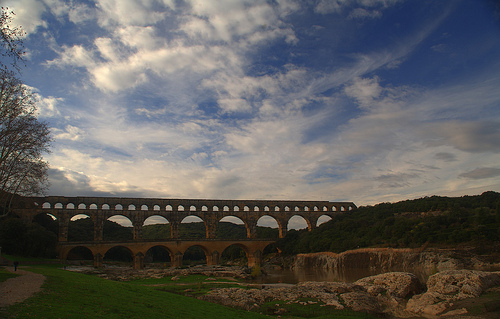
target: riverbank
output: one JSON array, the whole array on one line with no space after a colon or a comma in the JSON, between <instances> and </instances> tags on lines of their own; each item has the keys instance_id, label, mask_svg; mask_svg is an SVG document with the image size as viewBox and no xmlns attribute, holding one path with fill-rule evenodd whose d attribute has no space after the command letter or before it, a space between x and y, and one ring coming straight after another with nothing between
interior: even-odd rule
<instances>
[{"instance_id":1,"label":"riverbank","mask_svg":"<svg viewBox=\"0 0 500 319\"><path fill-rule=\"evenodd\" d=\"M450 270L437 273L430 277L426 285L422 284L414 274L401 272L391 272L361 279L353 283L331 282L305 282L285 287L269 285L258 288L227 288L213 289L206 295L198 297L203 300L248 310L260 309L264 303L276 303L275 314L283 315L287 313L287 305L298 304L319 304L323 307L329 307L339 310L350 310L384 316L391 316L399 318L435 318L439 317L448 318L456 318L473 315L473 318L498 318L500 314L500 272L487 272L471 270ZM473 308L469 300L474 300Z\"/></svg>"},{"instance_id":2,"label":"riverbank","mask_svg":"<svg viewBox=\"0 0 500 319\"><path fill-rule=\"evenodd\" d=\"M363 278L351 283L343 282L301 282L297 284L256 284L242 279L248 278L248 271L241 267L197 266L183 269L148 269L138 270L120 267L109 267L105 269L92 269L92 267L70 267L66 269L95 275L102 278L121 281L142 282L146 283L152 280L155 286L221 305L275 315L284 315L298 307L317 307L339 311L352 311L369 313L379 316L390 316L398 318L462 318L491 319L500 317L500 271L492 272L473 270L447 270L439 272L429 277L426 283L421 282L416 275L406 272L390 272ZM204 294L193 294L193 289L187 289L183 279L202 274L202 281L218 283L214 285L198 284L208 289ZM216 286L230 283L232 288ZM164 284L158 286L155 278ZM232 278L241 278L237 282ZM172 288L177 285L181 287Z\"/></svg>"}]
</instances>

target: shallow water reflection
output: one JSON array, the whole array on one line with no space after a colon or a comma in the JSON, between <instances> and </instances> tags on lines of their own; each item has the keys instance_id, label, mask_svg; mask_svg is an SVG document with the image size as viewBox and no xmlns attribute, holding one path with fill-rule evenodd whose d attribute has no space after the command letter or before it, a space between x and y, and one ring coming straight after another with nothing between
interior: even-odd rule
<instances>
[{"instance_id":1,"label":"shallow water reflection","mask_svg":"<svg viewBox=\"0 0 500 319\"><path fill-rule=\"evenodd\" d=\"M426 282L428 277L434 273L430 270L420 269L390 269L392 270L382 269L354 268L346 269L341 271L311 268L303 268L301 269L289 269L279 270L281 269L266 270L265 275L260 277L253 281L253 282L265 284L274 283L286 283L295 284L299 282L310 281L324 281L353 282L365 277L389 272L398 271L410 272L416 275L422 283Z\"/></svg>"}]
</instances>

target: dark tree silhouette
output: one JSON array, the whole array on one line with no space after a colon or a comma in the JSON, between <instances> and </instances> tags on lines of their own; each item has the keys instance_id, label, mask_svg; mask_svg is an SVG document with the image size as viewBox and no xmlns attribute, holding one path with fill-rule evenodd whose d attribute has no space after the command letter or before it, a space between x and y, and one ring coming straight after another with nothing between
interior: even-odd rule
<instances>
[{"instance_id":1,"label":"dark tree silhouette","mask_svg":"<svg viewBox=\"0 0 500 319\"><path fill-rule=\"evenodd\" d=\"M23 62L23 57L25 53L22 39L26 34L22 27L11 27L12 19L15 14L6 7L1 7L0 20L0 39L1 43L0 60L0 67L6 70L10 67L12 67L18 71L20 71L19 62Z\"/></svg>"}]
</instances>

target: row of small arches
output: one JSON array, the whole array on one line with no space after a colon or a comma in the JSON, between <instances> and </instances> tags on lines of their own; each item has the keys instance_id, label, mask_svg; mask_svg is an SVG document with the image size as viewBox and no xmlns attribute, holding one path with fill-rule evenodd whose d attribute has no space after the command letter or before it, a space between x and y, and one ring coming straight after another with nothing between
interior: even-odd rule
<instances>
[{"instance_id":1,"label":"row of small arches","mask_svg":"<svg viewBox=\"0 0 500 319\"><path fill-rule=\"evenodd\" d=\"M302 210L300 206L295 206L292 210L289 206L285 206L284 211L330 211L326 205L321 209L316 206L311 207L304 206ZM68 209L87 209L87 205L82 203L76 206L72 203L68 203L65 208ZM45 202L41 207L45 209L50 209L52 205L48 202ZM57 203L53 205L55 209L63 209L64 205L61 203ZM124 210L124 206L120 204L114 205L114 210ZM131 204L126 206L128 210L137 210L136 205ZM185 207L182 205L178 205L175 211L186 211ZM166 205L165 211L174 211L174 206L170 205ZM102 210L109 210L112 208L107 204L103 204L101 207ZM158 205L153 205L153 211L160 211L161 207ZM98 209L97 204L90 204L88 209ZM197 206L191 205L188 211L197 211ZM140 206L140 210L148 211L149 207L145 205ZM265 206L263 211L272 211L273 207ZM222 211L232 211L227 205L222 208ZM211 211L220 211L219 206L213 206ZM251 211L250 206L244 206L242 211ZM208 207L205 205L201 207L201 211L209 211ZM252 211L260 211L260 207L255 205ZM234 206L233 211L240 211L240 206ZM278 206L274 206L274 211L279 211L282 209ZM337 207L332 205L331 211L337 211ZM346 207L341 206L339 211L346 211ZM352 206L348 206L347 210L352 210Z\"/></svg>"},{"instance_id":2,"label":"row of small arches","mask_svg":"<svg viewBox=\"0 0 500 319\"><path fill-rule=\"evenodd\" d=\"M308 221L302 216L298 215L295 215L290 218L287 221L283 226L287 229L298 229L307 228ZM259 226L275 228L279 227L278 220L270 215L264 215L259 218L256 225ZM144 226L158 224L170 224L169 220L163 216L159 215L152 215L142 221L140 225ZM134 226L131 220L124 215L116 214L106 219L115 222L125 227L132 227ZM235 224L246 224L241 218L234 216L226 216L217 221L220 222L229 222ZM201 218L194 215L189 215L184 218L180 224L196 222L206 222ZM316 222L316 226L317 226L332 219L329 215L321 215ZM92 218L88 215L84 214L78 214L71 217L69 221L74 221L81 219ZM54 220L58 220L58 218L51 214L46 214ZM35 216L34 221L36 220L36 216L44 215L44 212ZM302 226L295 228L292 226L293 224Z\"/></svg>"}]
</instances>

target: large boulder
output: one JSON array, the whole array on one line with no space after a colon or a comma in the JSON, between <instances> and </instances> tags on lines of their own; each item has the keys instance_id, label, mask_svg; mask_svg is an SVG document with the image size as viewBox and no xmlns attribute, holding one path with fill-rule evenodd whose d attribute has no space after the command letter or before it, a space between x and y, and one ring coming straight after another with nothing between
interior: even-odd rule
<instances>
[{"instance_id":1,"label":"large boulder","mask_svg":"<svg viewBox=\"0 0 500 319\"><path fill-rule=\"evenodd\" d=\"M480 296L486 289L500 284L500 272L487 272L471 270L450 270L441 272L429 277L427 284L427 292L434 292L455 300Z\"/></svg>"},{"instance_id":2,"label":"large boulder","mask_svg":"<svg viewBox=\"0 0 500 319\"><path fill-rule=\"evenodd\" d=\"M375 296L380 295L388 295L393 297L402 298L410 297L422 291L423 287L417 277L413 273L399 272L392 272L363 278L354 283L365 288L367 292Z\"/></svg>"},{"instance_id":3,"label":"large boulder","mask_svg":"<svg viewBox=\"0 0 500 319\"><path fill-rule=\"evenodd\" d=\"M410 312L422 315L436 316L444 313L447 309L453 305L453 301L461 300L467 298L473 298L478 297L487 289L494 286L500 285L500 272L487 272L471 270L451 270L441 272L429 277L427 284L427 292L412 297L408 302L405 309Z\"/></svg>"},{"instance_id":4,"label":"large boulder","mask_svg":"<svg viewBox=\"0 0 500 319\"><path fill-rule=\"evenodd\" d=\"M414 296L407 302L406 309L408 312L420 315L427 316L436 316L442 313L447 309L452 306L451 301L442 299L441 295L433 292L427 292L422 294Z\"/></svg>"},{"instance_id":5,"label":"large boulder","mask_svg":"<svg viewBox=\"0 0 500 319\"><path fill-rule=\"evenodd\" d=\"M359 291L351 292L342 294L341 296L346 306L350 308L355 311L362 312L378 314L382 314L383 312L382 308L378 300L373 296L368 293Z\"/></svg>"}]
</instances>

